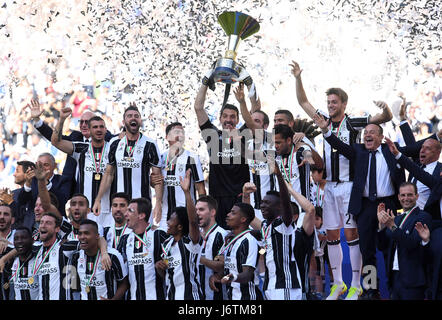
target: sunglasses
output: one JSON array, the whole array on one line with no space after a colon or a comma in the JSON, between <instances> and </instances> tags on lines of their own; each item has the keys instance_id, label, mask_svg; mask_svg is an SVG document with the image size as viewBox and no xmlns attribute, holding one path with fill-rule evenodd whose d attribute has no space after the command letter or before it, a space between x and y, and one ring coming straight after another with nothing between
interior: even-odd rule
<instances>
[{"instance_id":1,"label":"sunglasses","mask_svg":"<svg viewBox=\"0 0 442 320\"><path fill-rule=\"evenodd\" d=\"M89 120L81 120L79 121L80 125L84 124L88 124L89 122Z\"/></svg>"}]
</instances>

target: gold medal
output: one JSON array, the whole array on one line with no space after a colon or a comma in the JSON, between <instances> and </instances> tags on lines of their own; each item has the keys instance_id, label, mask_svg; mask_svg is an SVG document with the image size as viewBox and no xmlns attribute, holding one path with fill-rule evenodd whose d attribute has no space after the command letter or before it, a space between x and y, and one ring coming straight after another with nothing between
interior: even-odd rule
<instances>
[{"instance_id":1,"label":"gold medal","mask_svg":"<svg viewBox=\"0 0 442 320\"><path fill-rule=\"evenodd\" d=\"M338 151L336 149L332 149L332 152L335 153Z\"/></svg>"},{"instance_id":2,"label":"gold medal","mask_svg":"<svg viewBox=\"0 0 442 320\"><path fill-rule=\"evenodd\" d=\"M101 179L101 175L98 173L97 172L94 176L94 179L98 181Z\"/></svg>"},{"instance_id":3,"label":"gold medal","mask_svg":"<svg viewBox=\"0 0 442 320\"><path fill-rule=\"evenodd\" d=\"M9 282L6 282L3 286L4 290L7 290L8 289L10 285L9 286Z\"/></svg>"},{"instance_id":4,"label":"gold medal","mask_svg":"<svg viewBox=\"0 0 442 320\"><path fill-rule=\"evenodd\" d=\"M256 172L255 168L253 168L251 169L252 173L253 174L257 173Z\"/></svg>"},{"instance_id":5,"label":"gold medal","mask_svg":"<svg viewBox=\"0 0 442 320\"><path fill-rule=\"evenodd\" d=\"M89 293L91 290L89 285L88 284L85 288L86 293Z\"/></svg>"},{"instance_id":6,"label":"gold medal","mask_svg":"<svg viewBox=\"0 0 442 320\"><path fill-rule=\"evenodd\" d=\"M259 251L260 256L261 255L264 255L266 253L266 249L265 248L261 248Z\"/></svg>"},{"instance_id":7,"label":"gold medal","mask_svg":"<svg viewBox=\"0 0 442 320\"><path fill-rule=\"evenodd\" d=\"M31 285L34 283L34 277L30 277L28 280L28 284Z\"/></svg>"},{"instance_id":8,"label":"gold medal","mask_svg":"<svg viewBox=\"0 0 442 320\"><path fill-rule=\"evenodd\" d=\"M168 264L168 259L163 259L163 261L167 266Z\"/></svg>"},{"instance_id":9,"label":"gold medal","mask_svg":"<svg viewBox=\"0 0 442 320\"><path fill-rule=\"evenodd\" d=\"M144 257L148 255L148 252L147 252L143 254L143 258Z\"/></svg>"},{"instance_id":10,"label":"gold medal","mask_svg":"<svg viewBox=\"0 0 442 320\"><path fill-rule=\"evenodd\" d=\"M214 261L220 261L220 257L218 254L216 257L215 255Z\"/></svg>"}]
</instances>

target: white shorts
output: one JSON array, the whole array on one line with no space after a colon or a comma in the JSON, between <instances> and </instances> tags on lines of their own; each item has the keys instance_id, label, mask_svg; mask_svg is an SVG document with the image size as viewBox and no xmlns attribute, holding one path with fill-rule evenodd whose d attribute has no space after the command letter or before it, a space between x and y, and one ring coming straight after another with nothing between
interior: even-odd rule
<instances>
[{"instance_id":1,"label":"white shorts","mask_svg":"<svg viewBox=\"0 0 442 320\"><path fill-rule=\"evenodd\" d=\"M302 300L302 289L298 288L300 289L269 289L265 291L265 299L268 300Z\"/></svg>"},{"instance_id":2,"label":"white shorts","mask_svg":"<svg viewBox=\"0 0 442 320\"><path fill-rule=\"evenodd\" d=\"M352 187L353 182L327 182L324 189L323 212L323 225L326 230L338 230L342 228L356 228L357 226L352 214L348 213L348 208Z\"/></svg>"}]
</instances>

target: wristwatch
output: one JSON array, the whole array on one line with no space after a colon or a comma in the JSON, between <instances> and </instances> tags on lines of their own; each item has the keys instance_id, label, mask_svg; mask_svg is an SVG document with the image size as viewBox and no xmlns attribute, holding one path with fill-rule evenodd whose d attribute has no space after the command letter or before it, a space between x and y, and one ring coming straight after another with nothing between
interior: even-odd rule
<instances>
[{"instance_id":1,"label":"wristwatch","mask_svg":"<svg viewBox=\"0 0 442 320\"><path fill-rule=\"evenodd\" d=\"M393 225L390 230L393 232L397 229L397 226L395 225Z\"/></svg>"}]
</instances>

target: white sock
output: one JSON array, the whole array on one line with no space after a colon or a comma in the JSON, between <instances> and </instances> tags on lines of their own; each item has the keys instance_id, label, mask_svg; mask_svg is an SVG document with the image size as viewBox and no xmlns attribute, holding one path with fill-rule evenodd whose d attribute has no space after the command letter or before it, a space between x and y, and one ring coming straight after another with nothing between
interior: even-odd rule
<instances>
[{"instance_id":1,"label":"white sock","mask_svg":"<svg viewBox=\"0 0 442 320\"><path fill-rule=\"evenodd\" d=\"M342 268L343 254L342 249L340 244L340 240L337 240L333 241L327 241L328 249L328 253L329 257L330 265L333 275L334 280L333 283L336 284L340 284L343 282L342 275Z\"/></svg>"},{"instance_id":2,"label":"white sock","mask_svg":"<svg viewBox=\"0 0 442 320\"><path fill-rule=\"evenodd\" d=\"M359 243L359 239L354 239L356 240L348 241L350 260L352 269L352 279L351 286L355 287L359 287L362 285L360 284L362 261L362 256L360 250Z\"/></svg>"}]
</instances>

